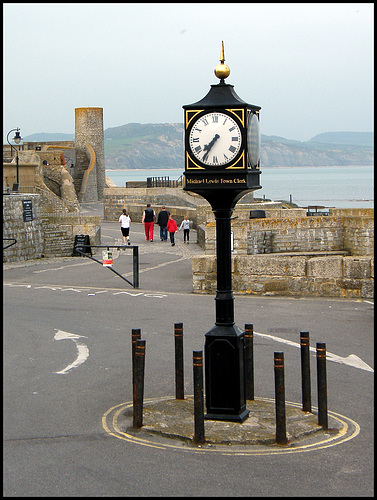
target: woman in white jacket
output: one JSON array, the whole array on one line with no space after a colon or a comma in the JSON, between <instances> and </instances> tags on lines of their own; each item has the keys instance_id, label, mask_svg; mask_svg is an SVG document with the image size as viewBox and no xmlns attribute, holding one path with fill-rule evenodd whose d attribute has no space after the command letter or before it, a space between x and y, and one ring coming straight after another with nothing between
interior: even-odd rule
<instances>
[{"instance_id":1,"label":"woman in white jacket","mask_svg":"<svg viewBox=\"0 0 377 500\"><path fill-rule=\"evenodd\" d=\"M121 225L121 230L123 238L123 244L126 245L126 244L130 245L129 234L131 220L128 214L127 213L126 209L123 209L123 213L119 216L119 221Z\"/></svg>"},{"instance_id":2,"label":"woman in white jacket","mask_svg":"<svg viewBox=\"0 0 377 500\"><path fill-rule=\"evenodd\" d=\"M189 244L190 223L187 216L185 216L185 217L181 224L179 228L179 230L183 229L184 233L184 244L186 241L187 238L187 244Z\"/></svg>"}]
</instances>

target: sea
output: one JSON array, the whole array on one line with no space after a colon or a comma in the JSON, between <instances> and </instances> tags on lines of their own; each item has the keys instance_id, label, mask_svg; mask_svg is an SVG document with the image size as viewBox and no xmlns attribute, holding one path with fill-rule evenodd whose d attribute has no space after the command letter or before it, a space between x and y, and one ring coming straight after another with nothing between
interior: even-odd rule
<instances>
[{"instance_id":1,"label":"sea","mask_svg":"<svg viewBox=\"0 0 377 500\"><path fill-rule=\"evenodd\" d=\"M269 167L261 170L260 183L262 188L254 191L254 197L276 201L282 200L291 201L301 207L312 205L339 208L374 208L374 166L360 166L305 167ZM176 180L183 174L183 170L141 169L143 170L106 170L106 174L118 187L124 187L128 181L145 181L150 177L167 177L171 180Z\"/></svg>"}]
</instances>

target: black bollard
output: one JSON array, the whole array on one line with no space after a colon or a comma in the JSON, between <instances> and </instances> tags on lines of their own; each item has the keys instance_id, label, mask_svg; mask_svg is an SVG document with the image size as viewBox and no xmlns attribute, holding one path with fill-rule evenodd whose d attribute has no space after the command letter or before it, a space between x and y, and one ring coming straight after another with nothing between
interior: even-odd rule
<instances>
[{"instance_id":1,"label":"black bollard","mask_svg":"<svg viewBox=\"0 0 377 500\"><path fill-rule=\"evenodd\" d=\"M204 416L204 401L203 378L203 355L202 351L193 351L193 367L194 389L194 443L199 445L205 443Z\"/></svg>"},{"instance_id":2,"label":"black bollard","mask_svg":"<svg viewBox=\"0 0 377 500\"><path fill-rule=\"evenodd\" d=\"M309 332L300 332L301 359L302 390L302 410L304 411L311 412L311 391L310 368L310 355Z\"/></svg>"},{"instance_id":3,"label":"black bollard","mask_svg":"<svg viewBox=\"0 0 377 500\"><path fill-rule=\"evenodd\" d=\"M184 399L184 377L183 354L183 323L175 323L174 326L175 348L175 370L176 392L176 399Z\"/></svg>"},{"instance_id":4,"label":"black bollard","mask_svg":"<svg viewBox=\"0 0 377 500\"><path fill-rule=\"evenodd\" d=\"M254 373L253 350L253 324L245 324L244 340L245 344L245 380L246 400L254 400Z\"/></svg>"},{"instance_id":5,"label":"black bollard","mask_svg":"<svg viewBox=\"0 0 377 500\"><path fill-rule=\"evenodd\" d=\"M134 393L135 375L135 359L136 341L140 339L141 337L141 329L132 329L132 335L131 333L132 343L132 385L133 391Z\"/></svg>"},{"instance_id":6,"label":"black bollard","mask_svg":"<svg viewBox=\"0 0 377 500\"><path fill-rule=\"evenodd\" d=\"M275 386L275 395L276 417L276 444L287 444L286 429L285 399L284 372L284 352L275 352L274 355Z\"/></svg>"},{"instance_id":7,"label":"black bollard","mask_svg":"<svg viewBox=\"0 0 377 500\"><path fill-rule=\"evenodd\" d=\"M144 383L145 359L145 350L146 340L136 340L135 357L135 368L134 377L135 375L133 398L133 428L138 429L142 427L143 415L143 405Z\"/></svg>"},{"instance_id":8,"label":"black bollard","mask_svg":"<svg viewBox=\"0 0 377 500\"><path fill-rule=\"evenodd\" d=\"M134 280L133 287L135 288L139 288L139 261L138 246L133 246L133 282Z\"/></svg>"},{"instance_id":9,"label":"black bollard","mask_svg":"<svg viewBox=\"0 0 377 500\"><path fill-rule=\"evenodd\" d=\"M327 399L327 391L326 368L326 343L316 343L317 363L317 381L318 403L318 424L324 429L328 429Z\"/></svg>"}]
</instances>

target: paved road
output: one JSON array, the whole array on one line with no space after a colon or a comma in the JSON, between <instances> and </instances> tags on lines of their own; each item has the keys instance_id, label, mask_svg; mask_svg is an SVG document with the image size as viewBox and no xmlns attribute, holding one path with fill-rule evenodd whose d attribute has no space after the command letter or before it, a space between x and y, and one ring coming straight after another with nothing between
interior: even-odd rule
<instances>
[{"instance_id":1,"label":"paved road","mask_svg":"<svg viewBox=\"0 0 377 500\"><path fill-rule=\"evenodd\" d=\"M214 326L214 296L191 294L191 254L199 252L194 231L190 245L184 245L179 232L175 248L156 239L153 243L144 242L142 224L131 224L131 242L140 246L140 289L135 289L108 269L84 257L48 259L18 264L4 264L3 280L4 346L4 496L356 496L374 495L373 460L374 395L373 388L373 302L368 300L306 299L235 296L235 322L241 328L246 323L254 323L255 396L274 398L273 352L285 352L286 401L301 403L299 331L309 330L311 347L325 341L329 357L327 368L329 410L353 422L360 432L347 441L312 451L296 450L281 453L232 455L223 450L207 453L200 449L168 447L151 447L146 443L130 442L108 432L102 418L111 408L132 400L131 375L131 329L140 327L146 346L145 398L157 398L174 395L174 322L184 322L185 394L192 394L192 351L203 349L205 333ZM121 243L119 223L105 221L102 225L102 243L108 245ZM114 268L126 276L131 276L132 266L131 250L114 252ZM312 405L317 407L315 356L312 352Z\"/></svg>"}]
</instances>

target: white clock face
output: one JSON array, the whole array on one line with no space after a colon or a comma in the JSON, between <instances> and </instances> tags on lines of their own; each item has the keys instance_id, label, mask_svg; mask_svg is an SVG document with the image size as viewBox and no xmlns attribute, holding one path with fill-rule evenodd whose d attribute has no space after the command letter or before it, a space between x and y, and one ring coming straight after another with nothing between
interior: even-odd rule
<instances>
[{"instance_id":1,"label":"white clock face","mask_svg":"<svg viewBox=\"0 0 377 500\"><path fill-rule=\"evenodd\" d=\"M257 114L253 114L249 116L249 120L247 129L247 133L248 153L250 164L253 167L257 167L260 157L260 144L261 140L260 133L259 120Z\"/></svg>"},{"instance_id":2,"label":"white clock face","mask_svg":"<svg viewBox=\"0 0 377 500\"><path fill-rule=\"evenodd\" d=\"M212 166L222 166L230 163L240 153L242 142L242 137L241 130L236 121L227 114L219 112L210 112L202 116L195 121L189 134L189 146L192 153L202 164Z\"/></svg>"}]
</instances>

